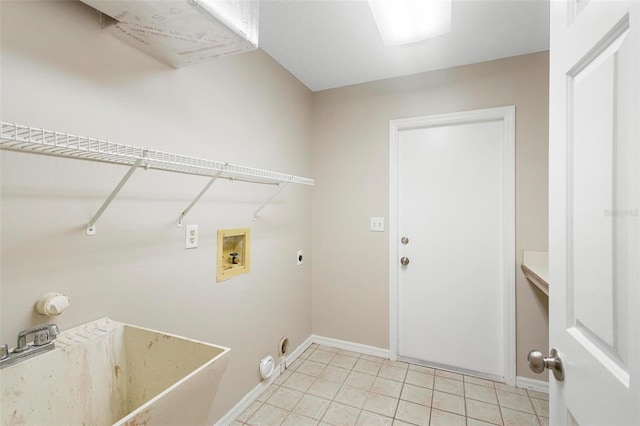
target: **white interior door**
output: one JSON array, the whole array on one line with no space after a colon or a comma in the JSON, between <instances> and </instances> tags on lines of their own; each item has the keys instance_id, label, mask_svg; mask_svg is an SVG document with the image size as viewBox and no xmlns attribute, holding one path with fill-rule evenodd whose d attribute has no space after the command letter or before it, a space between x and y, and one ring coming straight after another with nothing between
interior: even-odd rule
<instances>
[{"instance_id":1,"label":"white interior door","mask_svg":"<svg viewBox=\"0 0 640 426\"><path fill-rule=\"evenodd\" d=\"M551 2L550 91L550 230L549 245L550 311L550 346L557 348L565 370L564 382L550 377L550 419L552 424L607 425L640 425L640 250L640 173L640 135L638 124L640 120L640 65L640 1L579 1Z\"/></svg>"},{"instance_id":2,"label":"white interior door","mask_svg":"<svg viewBox=\"0 0 640 426\"><path fill-rule=\"evenodd\" d=\"M431 365L467 372L502 381L512 381L510 366L514 344L512 337L514 264L513 147L513 107L508 107L392 122L397 128L397 172L398 238L390 244L397 247L398 257L392 254L392 262L407 258L409 263L396 269L398 285L398 354L401 358L421 361Z\"/></svg>"}]
</instances>

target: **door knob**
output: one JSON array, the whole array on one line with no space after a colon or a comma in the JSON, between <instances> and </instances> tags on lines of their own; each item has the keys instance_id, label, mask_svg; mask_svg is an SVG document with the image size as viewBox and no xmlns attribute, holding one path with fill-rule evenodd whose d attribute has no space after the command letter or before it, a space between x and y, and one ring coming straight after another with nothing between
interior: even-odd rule
<instances>
[{"instance_id":1,"label":"door knob","mask_svg":"<svg viewBox=\"0 0 640 426\"><path fill-rule=\"evenodd\" d=\"M541 374L546 369L552 370L556 380L563 381L564 377L564 371L562 362L558 354L557 349L553 348L550 351L550 357L545 357L539 350L533 350L529 352L527 359L530 369L537 374Z\"/></svg>"},{"instance_id":2,"label":"door knob","mask_svg":"<svg viewBox=\"0 0 640 426\"><path fill-rule=\"evenodd\" d=\"M400 263L404 266L408 265L409 263L409 259L407 257L403 257L400 259Z\"/></svg>"}]
</instances>

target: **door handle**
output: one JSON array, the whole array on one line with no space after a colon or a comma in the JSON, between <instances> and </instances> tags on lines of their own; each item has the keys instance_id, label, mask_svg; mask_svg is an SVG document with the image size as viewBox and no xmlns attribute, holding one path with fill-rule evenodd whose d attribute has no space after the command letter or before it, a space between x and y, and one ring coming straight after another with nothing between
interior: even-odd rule
<instances>
[{"instance_id":1,"label":"door handle","mask_svg":"<svg viewBox=\"0 0 640 426\"><path fill-rule=\"evenodd\" d=\"M409 259L407 257L403 257L400 259L400 263L404 266L407 266L409 263Z\"/></svg>"},{"instance_id":2,"label":"door handle","mask_svg":"<svg viewBox=\"0 0 640 426\"><path fill-rule=\"evenodd\" d=\"M550 357L545 357L539 350L533 350L529 352L527 359L530 368L534 373L540 374L544 372L545 368L553 371L553 374L556 380L563 381L564 377L564 370L562 361L559 356L556 348L552 348L550 351Z\"/></svg>"}]
</instances>

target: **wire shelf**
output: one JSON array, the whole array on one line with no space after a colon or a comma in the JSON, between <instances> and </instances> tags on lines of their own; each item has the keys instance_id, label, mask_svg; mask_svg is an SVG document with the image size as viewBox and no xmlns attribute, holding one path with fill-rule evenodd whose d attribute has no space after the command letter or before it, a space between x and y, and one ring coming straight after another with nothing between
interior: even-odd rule
<instances>
[{"instance_id":1,"label":"wire shelf","mask_svg":"<svg viewBox=\"0 0 640 426\"><path fill-rule=\"evenodd\" d=\"M54 156L134 166L138 160L142 160L138 165L142 167L180 173L213 177L259 183L294 183L306 185L314 185L313 179L266 170L253 168L227 163L159 151L92 138L11 123L0 122L0 149Z\"/></svg>"}]
</instances>

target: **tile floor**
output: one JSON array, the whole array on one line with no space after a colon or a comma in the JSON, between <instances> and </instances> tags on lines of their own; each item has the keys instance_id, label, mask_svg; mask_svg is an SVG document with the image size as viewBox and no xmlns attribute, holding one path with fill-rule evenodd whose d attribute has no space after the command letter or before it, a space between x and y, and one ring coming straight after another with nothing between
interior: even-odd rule
<instances>
[{"instance_id":1,"label":"tile floor","mask_svg":"<svg viewBox=\"0 0 640 426\"><path fill-rule=\"evenodd\" d=\"M325 425L392 425L396 426L425 425L467 425L548 426L548 394L515 388L498 383L473 377L401 362L395 362L354 352L313 344L255 401L233 422L232 426L248 425L253 426L298 425L304 426Z\"/></svg>"}]
</instances>

